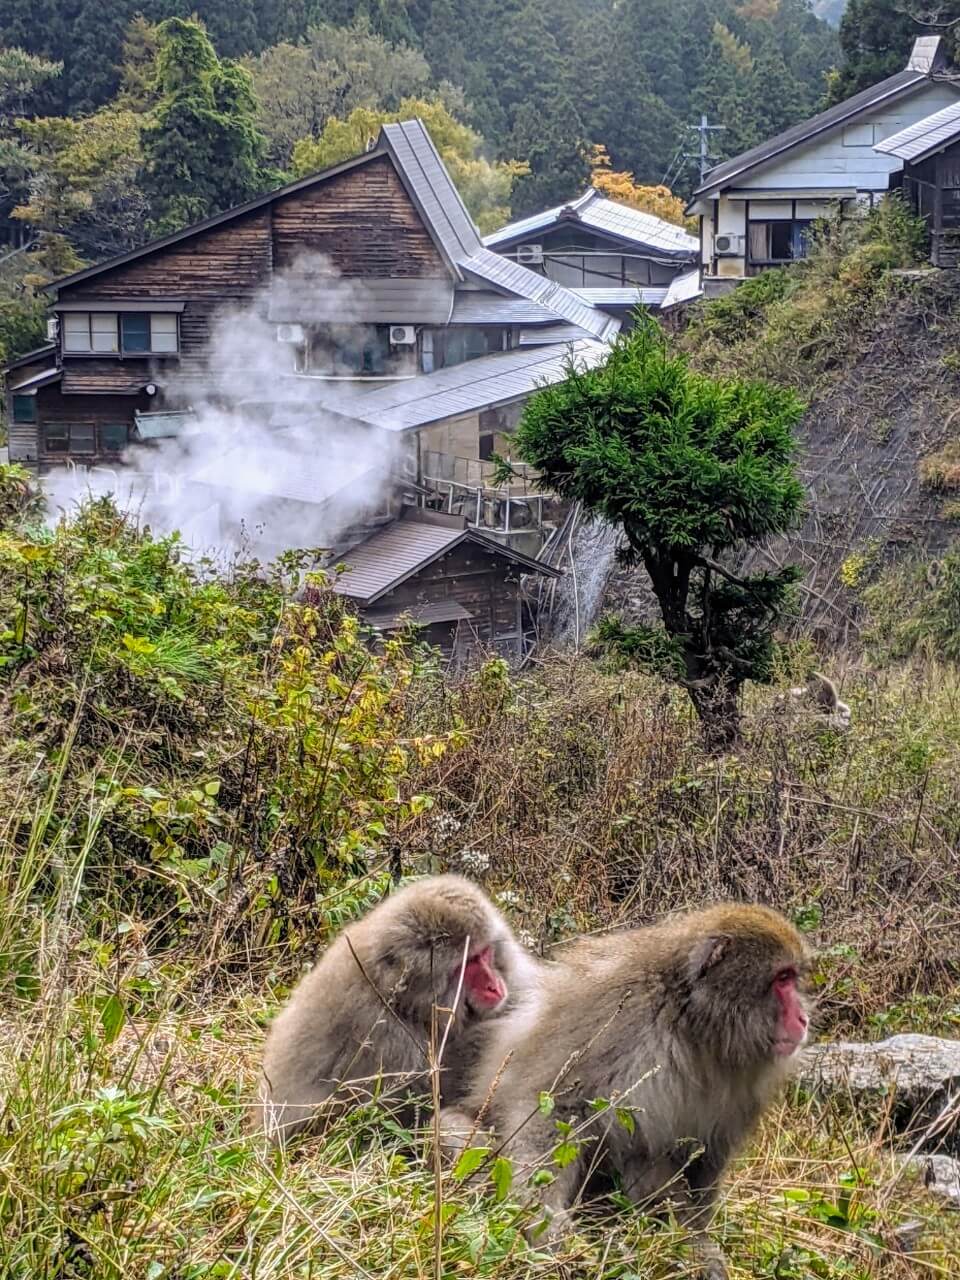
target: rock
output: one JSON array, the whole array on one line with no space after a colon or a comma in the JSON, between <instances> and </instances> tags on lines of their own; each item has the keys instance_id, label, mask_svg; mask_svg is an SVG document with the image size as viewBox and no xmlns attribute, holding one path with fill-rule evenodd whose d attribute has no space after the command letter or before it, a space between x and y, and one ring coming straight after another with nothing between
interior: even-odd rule
<instances>
[{"instance_id":1,"label":"rock","mask_svg":"<svg viewBox=\"0 0 960 1280\"><path fill-rule=\"evenodd\" d=\"M890 1123L907 1144L919 1144L924 1151L941 1150L960 1157L960 1042L922 1035L902 1034L874 1043L844 1042L812 1046L805 1052L800 1074L801 1083L814 1092L838 1092L848 1095L860 1109L873 1101L889 1107Z\"/></svg>"},{"instance_id":2,"label":"rock","mask_svg":"<svg viewBox=\"0 0 960 1280\"><path fill-rule=\"evenodd\" d=\"M918 1175L929 1194L945 1202L954 1208L960 1209L960 1160L946 1155L938 1154L922 1154L905 1158L904 1163L905 1167Z\"/></svg>"}]
</instances>

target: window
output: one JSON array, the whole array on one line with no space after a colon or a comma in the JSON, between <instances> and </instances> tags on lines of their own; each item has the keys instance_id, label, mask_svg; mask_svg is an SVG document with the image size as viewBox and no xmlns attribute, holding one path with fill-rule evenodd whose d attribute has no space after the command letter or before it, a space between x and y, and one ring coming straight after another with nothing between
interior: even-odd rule
<instances>
[{"instance_id":1,"label":"window","mask_svg":"<svg viewBox=\"0 0 960 1280\"><path fill-rule=\"evenodd\" d=\"M494 452L495 437L493 433L484 433L479 435L478 444L478 453L480 461L488 461L492 459Z\"/></svg>"},{"instance_id":2,"label":"window","mask_svg":"<svg viewBox=\"0 0 960 1280\"><path fill-rule=\"evenodd\" d=\"M313 332L310 343L309 366L311 372L343 377L381 376L393 373L396 357L389 343L389 326L341 326L318 329Z\"/></svg>"},{"instance_id":3,"label":"window","mask_svg":"<svg viewBox=\"0 0 960 1280\"><path fill-rule=\"evenodd\" d=\"M69 452L69 428L62 424L47 424L44 435L46 452L56 454Z\"/></svg>"},{"instance_id":4,"label":"window","mask_svg":"<svg viewBox=\"0 0 960 1280\"><path fill-rule=\"evenodd\" d=\"M101 426L100 432L102 449L106 452L113 453L121 453L128 445L128 426L124 423L109 423Z\"/></svg>"},{"instance_id":5,"label":"window","mask_svg":"<svg viewBox=\"0 0 960 1280\"><path fill-rule=\"evenodd\" d=\"M437 332L434 337L435 368L448 368L499 351L509 349L509 333L501 328L487 327L453 328Z\"/></svg>"},{"instance_id":6,"label":"window","mask_svg":"<svg viewBox=\"0 0 960 1280\"><path fill-rule=\"evenodd\" d=\"M813 219L797 219L760 222L750 221L749 226L749 254L751 264L761 264L784 262L805 258L807 251L807 232Z\"/></svg>"},{"instance_id":7,"label":"window","mask_svg":"<svg viewBox=\"0 0 960 1280\"><path fill-rule=\"evenodd\" d=\"M123 313L120 317L123 348L124 352L137 353L145 353L151 351L150 315L146 313Z\"/></svg>"},{"instance_id":8,"label":"window","mask_svg":"<svg viewBox=\"0 0 960 1280\"><path fill-rule=\"evenodd\" d=\"M67 312L62 315L63 351L69 354L161 354L176 354L178 350L178 319L176 313L120 312Z\"/></svg>"},{"instance_id":9,"label":"window","mask_svg":"<svg viewBox=\"0 0 960 1280\"><path fill-rule=\"evenodd\" d=\"M96 453L95 438L95 429L93 424L58 424L47 424L44 435L46 452L52 454L92 454Z\"/></svg>"},{"instance_id":10,"label":"window","mask_svg":"<svg viewBox=\"0 0 960 1280\"><path fill-rule=\"evenodd\" d=\"M12 407L14 423L36 423L36 397L32 395L20 395L14 394Z\"/></svg>"}]
</instances>

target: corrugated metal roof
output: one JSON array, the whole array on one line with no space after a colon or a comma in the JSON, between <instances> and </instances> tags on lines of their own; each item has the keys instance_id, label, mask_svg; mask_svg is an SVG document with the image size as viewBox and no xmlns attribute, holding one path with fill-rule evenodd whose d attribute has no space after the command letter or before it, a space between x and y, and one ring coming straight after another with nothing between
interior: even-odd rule
<instances>
[{"instance_id":1,"label":"corrugated metal roof","mask_svg":"<svg viewBox=\"0 0 960 1280\"><path fill-rule=\"evenodd\" d=\"M607 306L627 306L640 304L651 307L658 307L662 302L667 292L667 286L626 286L622 287L605 287L574 289L576 295L592 305L600 307Z\"/></svg>"},{"instance_id":2,"label":"corrugated metal roof","mask_svg":"<svg viewBox=\"0 0 960 1280\"><path fill-rule=\"evenodd\" d=\"M873 149L880 153L894 155L906 161L915 161L952 142L960 133L960 101L943 109L905 128L876 144Z\"/></svg>"},{"instance_id":3,"label":"corrugated metal roof","mask_svg":"<svg viewBox=\"0 0 960 1280\"><path fill-rule=\"evenodd\" d=\"M273 282L268 303L268 319L275 322L417 324L444 325L449 319L454 298L453 281L448 277L421 278L399 277L379 279L347 280L337 277L325 280L315 277L280 276Z\"/></svg>"},{"instance_id":4,"label":"corrugated metal roof","mask_svg":"<svg viewBox=\"0 0 960 1280\"><path fill-rule=\"evenodd\" d=\"M481 249L477 254L463 260L461 264L465 271L482 281L523 297L550 310L566 321L577 325L600 340L609 341L619 332L620 325L618 321L578 298L573 291L487 249Z\"/></svg>"},{"instance_id":5,"label":"corrugated metal roof","mask_svg":"<svg viewBox=\"0 0 960 1280\"><path fill-rule=\"evenodd\" d=\"M365 453L358 459L352 459L347 451L318 436L315 453L307 455L302 444L284 447L280 440L270 450L268 460L261 451L253 455L247 445L239 446L187 477L190 481L245 493L315 505L321 504L354 485L368 481L370 494L374 492L385 474L381 467L371 467L369 455Z\"/></svg>"},{"instance_id":6,"label":"corrugated metal roof","mask_svg":"<svg viewBox=\"0 0 960 1280\"><path fill-rule=\"evenodd\" d=\"M519 334L519 347L538 347L573 342L591 337L576 325L552 325L524 330Z\"/></svg>"},{"instance_id":7,"label":"corrugated metal roof","mask_svg":"<svg viewBox=\"0 0 960 1280\"><path fill-rule=\"evenodd\" d=\"M681 227L644 212L602 196L593 188L589 188L584 195L567 204L554 207L536 215L511 223L483 239L488 248L499 248L556 225L565 220L576 221L601 232L606 232L641 247L651 248L672 256L689 256L699 252L699 242Z\"/></svg>"},{"instance_id":8,"label":"corrugated metal roof","mask_svg":"<svg viewBox=\"0 0 960 1280\"><path fill-rule=\"evenodd\" d=\"M488 324L499 325L549 324L557 320L554 312L524 298L512 297L489 291L475 291L457 290L450 322L454 324Z\"/></svg>"},{"instance_id":9,"label":"corrugated metal roof","mask_svg":"<svg viewBox=\"0 0 960 1280\"><path fill-rule=\"evenodd\" d=\"M700 269L698 268L676 277L669 287L661 304L661 308L665 309L678 304L691 301L702 295L702 285L700 275Z\"/></svg>"},{"instance_id":10,"label":"corrugated metal roof","mask_svg":"<svg viewBox=\"0 0 960 1280\"><path fill-rule=\"evenodd\" d=\"M759 145L715 167L708 173L705 181L694 191L691 202L723 185L731 179L757 167L771 159L886 102L903 97L929 81L932 67L915 66L912 54L907 68L864 90L836 105L792 127Z\"/></svg>"},{"instance_id":11,"label":"corrugated metal roof","mask_svg":"<svg viewBox=\"0 0 960 1280\"><path fill-rule=\"evenodd\" d=\"M334 582L334 590L360 603L372 604L442 555L464 542L476 544L481 551L510 561L526 572L535 572L554 577L560 576L557 570L542 562L522 554L474 529L430 519L428 514L411 512L341 556L339 561L348 567Z\"/></svg>"},{"instance_id":12,"label":"corrugated metal roof","mask_svg":"<svg viewBox=\"0 0 960 1280\"><path fill-rule=\"evenodd\" d=\"M522 398L542 386L565 378L569 358L589 367L599 363L609 355L609 347L589 338L574 343L532 348L525 347L484 357L429 374L384 385L345 404L343 413L390 431L412 430L446 419Z\"/></svg>"},{"instance_id":13,"label":"corrugated metal roof","mask_svg":"<svg viewBox=\"0 0 960 1280\"><path fill-rule=\"evenodd\" d=\"M8 375L8 391L13 392L21 392L30 388L35 389L42 385L52 382L60 378L62 374L58 367L54 366L34 373L28 372L18 378L14 375Z\"/></svg>"},{"instance_id":14,"label":"corrugated metal roof","mask_svg":"<svg viewBox=\"0 0 960 1280\"><path fill-rule=\"evenodd\" d=\"M372 611L364 611L363 621L374 629L384 631L397 629L401 618L406 616L418 625L456 621L471 621L473 616L464 606L453 600L411 605L401 612L396 610Z\"/></svg>"},{"instance_id":15,"label":"corrugated metal roof","mask_svg":"<svg viewBox=\"0 0 960 1280\"><path fill-rule=\"evenodd\" d=\"M423 123L417 119L383 126L382 136L411 185L416 199L424 216L435 229L452 264L458 265L462 258L471 256L481 248L479 233L447 171Z\"/></svg>"}]
</instances>

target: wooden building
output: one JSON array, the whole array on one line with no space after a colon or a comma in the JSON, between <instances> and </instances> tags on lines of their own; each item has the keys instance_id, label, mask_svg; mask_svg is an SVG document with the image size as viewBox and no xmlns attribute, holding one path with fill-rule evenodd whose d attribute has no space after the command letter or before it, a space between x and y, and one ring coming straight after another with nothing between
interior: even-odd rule
<instances>
[{"instance_id":1,"label":"wooden building","mask_svg":"<svg viewBox=\"0 0 960 1280\"><path fill-rule=\"evenodd\" d=\"M276 358L260 394L270 409L317 410L318 447L322 445L321 410L377 426L403 419L392 429L421 434L423 449L477 459L494 445L488 412L520 403L545 376L561 377L567 344L574 341L583 362L601 360L620 323L577 293L486 248L421 121L385 125L374 149L107 262L77 272L51 285L51 342L5 369L11 459L38 466L117 461L129 446L179 430L176 414L212 401L230 409L232 372L250 400L249 369L212 342L223 317L257 332ZM393 402L397 388L413 385L399 415ZM477 376L462 371L473 361Z\"/></svg>"},{"instance_id":2,"label":"wooden building","mask_svg":"<svg viewBox=\"0 0 960 1280\"><path fill-rule=\"evenodd\" d=\"M956 102L882 141L875 149L902 162L901 190L905 199L926 222L929 240L930 259L937 267L952 268L960 267L960 102Z\"/></svg>"},{"instance_id":3,"label":"wooden building","mask_svg":"<svg viewBox=\"0 0 960 1280\"><path fill-rule=\"evenodd\" d=\"M522 574L558 577L558 570L500 544L478 530L469 528L465 518L410 507L396 520L341 556L347 570L336 579L335 591L351 601L368 627L383 633L398 630L412 622L419 626L423 638L457 663L466 661L475 650L494 651L514 659L524 655L528 630L520 584Z\"/></svg>"},{"instance_id":4,"label":"wooden building","mask_svg":"<svg viewBox=\"0 0 960 1280\"><path fill-rule=\"evenodd\" d=\"M831 216L836 210L853 215L881 200L902 165L898 157L878 144L958 100L960 84L946 62L945 41L939 36L917 38L903 70L709 170L694 193L687 211L700 219L700 246L705 296L717 296L746 278L806 256L808 230L815 220Z\"/></svg>"}]
</instances>

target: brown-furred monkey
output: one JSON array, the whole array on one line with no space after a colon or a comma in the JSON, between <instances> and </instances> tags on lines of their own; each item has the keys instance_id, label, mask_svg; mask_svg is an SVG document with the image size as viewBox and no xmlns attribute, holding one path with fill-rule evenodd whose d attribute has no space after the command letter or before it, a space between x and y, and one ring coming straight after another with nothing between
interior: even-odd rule
<instances>
[{"instance_id":1,"label":"brown-furred monkey","mask_svg":"<svg viewBox=\"0 0 960 1280\"><path fill-rule=\"evenodd\" d=\"M456 875L443 875L412 883L394 894L339 935L313 969L301 981L270 1030L265 1047L259 1105L254 1110L253 1123L274 1141L283 1141L299 1131L376 1097L400 1099L408 1093L424 1098L430 1095L429 1052L447 1034L439 1077L443 1104L456 1103L464 1091L467 1070L478 1058L488 1026L534 993L539 963L520 946L500 914L476 885Z\"/></svg>"},{"instance_id":2,"label":"brown-furred monkey","mask_svg":"<svg viewBox=\"0 0 960 1280\"><path fill-rule=\"evenodd\" d=\"M563 1231L590 1169L599 1167L613 1173L634 1204L650 1208L668 1198L692 1235L704 1277L720 1280L727 1275L722 1253L706 1234L721 1178L730 1160L785 1077L796 1052L808 1036L808 1012L802 982L809 963L803 942L795 929L773 910L756 906L720 905L644 928L574 943L540 977L538 1004L530 1017L507 1017L496 1025L461 1110L443 1120L453 1134L484 1107L520 1178L536 1168L549 1168L554 1180L534 1194L547 1211L547 1238ZM561 1169L550 1162L558 1141L557 1119L570 1122L580 1153ZM540 1093L552 1093L556 1109L549 1115L537 1106ZM612 1104L599 1112L593 1105L600 1098Z\"/></svg>"}]
</instances>

